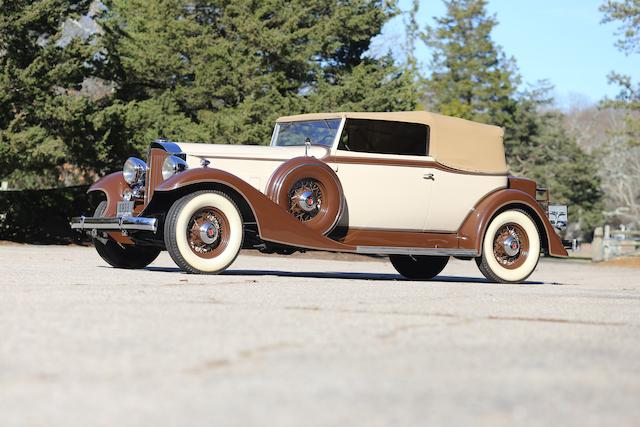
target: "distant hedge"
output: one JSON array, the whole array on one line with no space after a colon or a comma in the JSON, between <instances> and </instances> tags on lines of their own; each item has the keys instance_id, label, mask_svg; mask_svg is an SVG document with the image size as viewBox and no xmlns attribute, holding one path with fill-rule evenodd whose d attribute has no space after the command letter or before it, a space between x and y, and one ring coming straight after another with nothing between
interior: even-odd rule
<instances>
[{"instance_id":1,"label":"distant hedge","mask_svg":"<svg viewBox=\"0 0 640 427\"><path fill-rule=\"evenodd\" d=\"M88 186L77 186L58 189L10 191L0 191L0 240L38 244L57 244L85 242L89 240L85 235L70 229L69 222L70 217L91 214L99 202L99 194L86 194Z\"/></svg>"}]
</instances>

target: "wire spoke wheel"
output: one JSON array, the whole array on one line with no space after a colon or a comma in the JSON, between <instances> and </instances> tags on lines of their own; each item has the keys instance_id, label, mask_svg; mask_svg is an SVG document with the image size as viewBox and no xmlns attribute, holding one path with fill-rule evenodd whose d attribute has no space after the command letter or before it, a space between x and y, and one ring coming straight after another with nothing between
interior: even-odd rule
<instances>
[{"instance_id":1,"label":"wire spoke wheel","mask_svg":"<svg viewBox=\"0 0 640 427\"><path fill-rule=\"evenodd\" d=\"M288 194L289 202L289 212L297 219L302 222L307 222L312 220L322 211L324 195L326 190L320 181L310 178L306 178L298 181L292 186Z\"/></svg>"},{"instance_id":2,"label":"wire spoke wheel","mask_svg":"<svg viewBox=\"0 0 640 427\"><path fill-rule=\"evenodd\" d=\"M541 250L541 241L539 232L535 222L530 214L519 209L511 209L499 213L487 226L482 244L482 250L480 256L476 258L476 263L482 273L489 281L503 283L522 283L535 269L539 259Z\"/></svg>"},{"instance_id":3,"label":"wire spoke wheel","mask_svg":"<svg viewBox=\"0 0 640 427\"><path fill-rule=\"evenodd\" d=\"M243 245L244 229L242 215L232 199L224 192L213 190L202 190L185 195L173 203L166 216L164 226L164 238L165 246L174 262L185 272L200 274L217 274L223 271L233 263Z\"/></svg>"},{"instance_id":4,"label":"wire spoke wheel","mask_svg":"<svg viewBox=\"0 0 640 427\"><path fill-rule=\"evenodd\" d=\"M204 258L212 258L223 252L227 245L229 240L230 232L228 220L222 211L213 207L206 207L194 213L189 221L186 232L190 249L198 256Z\"/></svg>"},{"instance_id":5,"label":"wire spoke wheel","mask_svg":"<svg viewBox=\"0 0 640 427\"><path fill-rule=\"evenodd\" d=\"M493 254L497 262L506 269L515 269L521 266L525 261L529 253L529 242L527 234L520 225L513 223L508 223L499 228L495 235L493 245Z\"/></svg>"}]
</instances>

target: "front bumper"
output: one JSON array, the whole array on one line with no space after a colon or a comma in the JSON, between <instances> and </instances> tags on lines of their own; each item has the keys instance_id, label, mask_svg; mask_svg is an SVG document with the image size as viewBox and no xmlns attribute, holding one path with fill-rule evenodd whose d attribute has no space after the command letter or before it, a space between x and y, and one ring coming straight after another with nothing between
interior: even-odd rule
<instances>
[{"instance_id":1,"label":"front bumper","mask_svg":"<svg viewBox=\"0 0 640 427\"><path fill-rule=\"evenodd\" d=\"M157 232L158 222L157 218L137 217L126 216L122 217L86 217L83 216L71 218L70 225L72 229L85 230L123 231L128 231L132 230Z\"/></svg>"}]
</instances>

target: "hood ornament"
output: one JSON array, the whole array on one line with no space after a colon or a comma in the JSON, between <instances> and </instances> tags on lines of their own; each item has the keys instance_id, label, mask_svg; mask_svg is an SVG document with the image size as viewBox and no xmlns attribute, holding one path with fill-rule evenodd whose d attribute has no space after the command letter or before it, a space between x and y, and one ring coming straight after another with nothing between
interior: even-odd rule
<instances>
[{"instance_id":1,"label":"hood ornament","mask_svg":"<svg viewBox=\"0 0 640 427\"><path fill-rule=\"evenodd\" d=\"M200 163L203 168L207 168L211 162L208 159L202 158L200 162Z\"/></svg>"}]
</instances>

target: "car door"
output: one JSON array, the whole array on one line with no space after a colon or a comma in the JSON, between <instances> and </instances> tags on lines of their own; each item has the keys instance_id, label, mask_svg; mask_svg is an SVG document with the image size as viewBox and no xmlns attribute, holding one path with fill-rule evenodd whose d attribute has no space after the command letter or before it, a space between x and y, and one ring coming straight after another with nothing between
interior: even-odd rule
<instances>
[{"instance_id":1,"label":"car door","mask_svg":"<svg viewBox=\"0 0 640 427\"><path fill-rule=\"evenodd\" d=\"M432 181L425 176L429 171L421 164L424 160L405 156L398 156L394 159L365 153L355 153L338 151L331 165L336 171L342 185L347 206L349 227L386 230L422 231L425 223Z\"/></svg>"},{"instance_id":2,"label":"car door","mask_svg":"<svg viewBox=\"0 0 640 427\"><path fill-rule=\"evenodd\" d=\"M424 172L432 177L432 186L430 192L430 197L424 230L435 232L456 232L464 220L478 202L486 195L498 189L507 187L507 178L503 175L487 175L470 173L462 171L447 170L434 164L433 168L429 168Z\"/></svg>"},{"instance_id":3,"label":"car door","mask_svg":"<svg viewBox=\"0 0 640 427\"><path fill-rule=\"evenodd\" d=\"M428 166L430 162L427 156L428 127L420 124L372 120L347 119L337 149L329 162L336 172L342 185L346 201L349 227L383 230L423 231L426 219L432 180Z\"/></svg>"}]
</instances>

